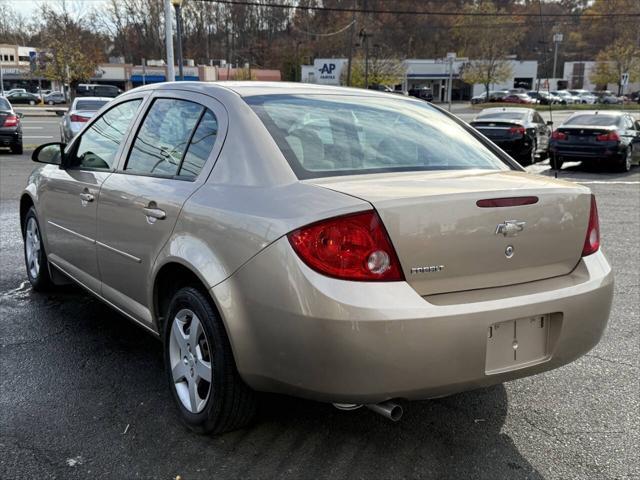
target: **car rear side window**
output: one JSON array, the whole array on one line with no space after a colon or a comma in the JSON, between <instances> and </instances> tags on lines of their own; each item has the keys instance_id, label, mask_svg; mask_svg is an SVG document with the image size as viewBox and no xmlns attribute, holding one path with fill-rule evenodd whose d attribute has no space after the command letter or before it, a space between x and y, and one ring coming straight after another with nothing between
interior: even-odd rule
<instances>
[{"instance_id":1,"label":"car rear side window","mask_svg":"<svg viewBox=\"0 0 640 480\"><path fill-rule=\"evenodd\" d=\"M11 110L11 106L8 101L3 98L0 98L0 110Z\"/></svg>"},{"instance_id":2,"label":"car rear side window","mask_svg":"<svg viewBox=\"0 0 640 480\"><path fill-rule=\"evenodd\" d=\"M122 103L104 113L82 135L77 143L78 146L75 153L75 165L82 168L111 169L121 143L142 101L137 99Z\"/></svg>"},{"instance_id":3,"label":"car rear side window","mask_svg":"<svg viewBox=\"0 0 640 480\"><path fill-rule=\"evenodd\" d=\"M80 110L97 111L108 102L106 101L82 100L78 100L76 103L75 110Z\"/></svg>"},{"instance_id":4,"label":"car rear side window","mask_svg":"<svg viewBox=\"0 0 640 480\"><path fill-rule=\"evenodd\" d=\"M183 157L193 133L204 111L204 106L185 100L160 98L155 100L148 112L138 132L125 168L127 172L151 175L166 176L174 176L178 174Z\"/></svg>"},{"instance_id":5,"label":"car rear side window","mask_svg":"<svg viewBox=\"0 0 640 480\"><path fill-rule=\"evenodd\" d=\"M178 175L188 177L196 177L200 172L211 152L216 141L218 130L218 123L214 113L207 109L201 119L199 124L192 137L188 148L179 170Z\"/></svg>"},{"instance_id":6,"label":"car rear side window","mask_svg":"<svg viewBox=\"0 0 640 480\"><path fill-rule=\"evenodd\" d=\"M328 176L400 171L474 169L509 169L504 163L460 124L426 103L407 99L338 95L267 95L246 98L247 102L263 122L297 176L302 179Z\"/></svg>"},{"instance_id":7,"label":"car rear side window","mask_svg":"<svg viewBox=\"0 0 640 480\"><path fill-rule=\"evenodd\" d=\"M582 115L577 115L568 119L565 123L565 125L573 125L596 126L604 126L619 125L620 117L612 115L590 114L586 114Z\"/></svg>"}]
</instances>

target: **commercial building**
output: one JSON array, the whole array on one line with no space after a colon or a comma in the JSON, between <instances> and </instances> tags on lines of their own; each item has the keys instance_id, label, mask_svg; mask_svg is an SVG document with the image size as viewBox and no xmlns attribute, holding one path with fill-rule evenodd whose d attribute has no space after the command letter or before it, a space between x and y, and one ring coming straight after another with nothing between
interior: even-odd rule
<instances>
[{"instance_id":1,"label":"commercial building","mask_svg":"<svg viewBox=\"0 0 640 480\"><path fill-rule=\"evenodd\" d=\"M30 91L36 92L40 83L42 89L62 90L61 82L51 81L37 75L37 71L32 71L30 57L39 50L33 47L0 44L0 64L5 90L16 88L24 88ZM162 60L150 61L146 66L115 62L99 64L88 83L105 84L113 85L125 90L146 84L164 82L167 78L167 68ZM281 80L280 70L258 69L247 66L243 68L235 68L223 61L218 61L221 65L217 66L201 65L187 65L183 67L184 80L199 81L233 80L239 77L268 81L277 81ZM175 67L176 75L179 70Z\"/></svg>"},{"instance_id":2,"label":"commercial building","mask_svg":"<svg viewBox=\"0 0 640 480\"><path fill-rule=\"evenodd\" d=\"M566 88L573 89L583 89L593 91L604 86L593 83L591 79L592 73L596 66L597 62L593 61L582 61L578 62L564 62L563 79ZM628 93L640 90L640 82L630 83L624 87L624 93ZM617 94L617 84L609 84L605 87Z\"/></svg>"},{"instance_id":3,"label":"commercial building","mask_svg":"<svg viewBox=\"0 0 640 480\"><path fill-rule=\"evenodd\" d=\"M452 76L452 100L468 100L472 97L483 92L485 88L482 84L470 85L461 80L461 70L469 63L469 59L458 58L451 61L447 59L408 59L403 62L405 69L405 76L403 80L403 88L407 90L415 88L431 87L435 101L446 101L448 79ZM538 61L528 61L510 60L512 75L506 81L490 85L492 90L519 88L530 89L534 87L537 76Z\"/></svg>"}]
</instances>

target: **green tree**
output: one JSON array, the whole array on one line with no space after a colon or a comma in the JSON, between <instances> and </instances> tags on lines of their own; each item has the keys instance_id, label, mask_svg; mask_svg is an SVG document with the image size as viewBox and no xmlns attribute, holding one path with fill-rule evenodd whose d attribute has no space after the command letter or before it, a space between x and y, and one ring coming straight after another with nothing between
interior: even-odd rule
<instances>
[{"instance_id":1,"label":"green tree","mask_svg":"<svg viewBox=\"0 0 640 480\"><path fill-rule=\"evenodd\" d=\"M69 85L72 95L78 83L89 80L94 75L99 63L104 60L104 40L105 39L83 27L81 18L75 18L66 8L66 3L61 3L62 9L59 11L46 4L42 5L40 12L42 24L37 40L46 52L39 63L39 71L45 78Z\"/></svg>"},{"instance_id":2,"label":"green tree","mask_svg":"<svg viewBox=\"0 0 640 480\"><path fill-rule=\"evenodd\" d=\"M491 84L503 82L511 76L511 65L507 57L517 46L524 34L524 30L520 28L513 28L513 23L518 21L517 16L489 16L498 13L505 13L505 10L499 10L492 1L484 0L476 4L469 4L463 10L468 13L480 13L488 16L482 17L482 22L488 26L480 32L473 25L478 21L476 17L469 16L459 17L456 23L455 35L461 47L462 54L472 59L462 72L462 78L466 83L475 84L479 83L484 85L488 97Z\"/></svg>"},{"instance_id":3,"label":"green tree","mask_svg":"<svg viewBox=\"0 0 640 480\"><path fill-rule=\"evenodd\" d=\"M377 85L393 86L401 82L404 74L404 68L402 64L399 60L392 58L375 56L368 59L368 81L369 85ZM359 88L365 88L365 62L364 58L357 58L352 61L351 86ZM346 65L341 74L341 84L346 84Z\"/></svg>"},{"instance_id":4,"label":"green tree","mask_svg":"<svg viewBox=\"0 0 640 480\"><path fill-rule=\"evenodd\" d=\"M629 82L635 82L640 80L640 48L624 40L618 40L611 46L601 51L596 58L597 62L590 76L591 81L597 85L606 88L608 84L614 84L618 86L618 95L622 94L622 75L626 72L629 76Z\"/></svg>"}]
</instances>

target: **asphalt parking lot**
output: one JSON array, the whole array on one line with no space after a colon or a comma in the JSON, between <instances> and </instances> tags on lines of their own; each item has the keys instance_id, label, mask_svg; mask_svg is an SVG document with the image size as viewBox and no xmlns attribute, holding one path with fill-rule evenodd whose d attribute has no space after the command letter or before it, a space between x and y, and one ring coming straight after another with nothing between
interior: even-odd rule
<instances>
[{"instance_id":1,"label":"asphalt parking lot","mask_svg":"<svg viewBox=\"0 0 640 480\"><path fill-rule=\"evenodd\" d=\"M29 159L30 151L18 157L0 151L0 478L13 479L81 478L142 479L263 478L327 478L550 479L640 479L640 312L639 299L640 277L640 167L627 174L584 169L576 164L566 164L558 177L587 184L597 194L604 249L615 271L616 289L610 323L599 346L578 361L554 371L490 388L434 400L406 404L404 419L394 424L367 410L341 412L328 405L277 396L264 396L258 420L249 428L214 438L192 435L179 422L163 378L161 347L156 340L78 288L68 287L47 295L33 293L25 277L18 220L18 195L34 165ZM51 125L34 123L37 119L25 119L25 126L44 127L29 136L47 136ZM547 164L536 164L529 169L542 175L553 175ZM55 132L52 139L34 139L33 144L58 140Z\"/></svg>"}]
</instances>

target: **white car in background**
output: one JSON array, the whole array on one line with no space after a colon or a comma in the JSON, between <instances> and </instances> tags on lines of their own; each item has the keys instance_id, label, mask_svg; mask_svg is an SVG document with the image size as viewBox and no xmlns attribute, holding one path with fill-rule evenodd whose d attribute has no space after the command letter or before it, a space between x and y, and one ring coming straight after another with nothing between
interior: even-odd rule
<instances>
[{"instance_id":1,"label":"white car in background","mask_svg":"<svg viewBox=\"0 0 640 480\"><path fill-rule=\"evenodd\" d=\"M77 97L73 102L70 108L64 115L60 125L61 139L61 143L69 143L74 136L78 133L95 114L99 110L113 98L105 97Z\"/></svg>"},{"instance_id":2,"label":"white car in background","mask_svg":"<svg viewBox=\"0 0 640 480\"><path fill-rule=\"evenodd\" d=\"M562 90L558 91L553 91L551 92L552 94L557 96L561 99L561 103L564 104L574 104L581 103L581 101L578 97L573 95L566 90Z\"/></svg>"},{"instance_id":3,"label":"white car in background","mask_svg":"<svg viewBox=\"0 0 640 480\"><path fill-rule=\"evenodd\" d=\"M573 89L567 91L580 99L579 103L586 104L596 104L597 97L586 90L582 89Z\"/></svg>"}]
</instances>

